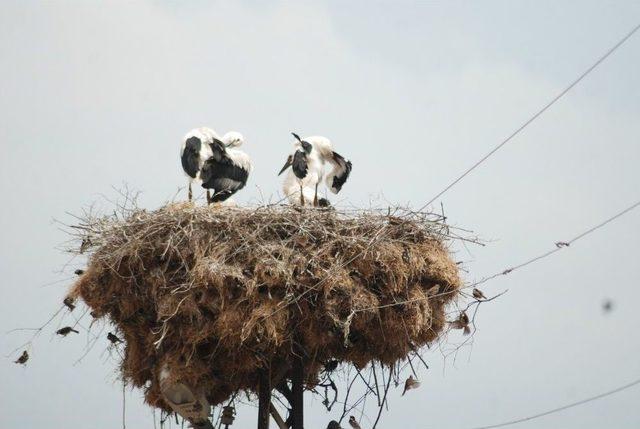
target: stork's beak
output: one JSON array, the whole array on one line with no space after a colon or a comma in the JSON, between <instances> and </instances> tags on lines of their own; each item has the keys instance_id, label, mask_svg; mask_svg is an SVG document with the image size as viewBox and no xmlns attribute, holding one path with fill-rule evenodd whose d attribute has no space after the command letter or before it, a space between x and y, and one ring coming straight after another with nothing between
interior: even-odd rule
<instances>
[{"instance_id":1,"label":"stork's beak","mask_svg":"<svg viewBox=\"0 0 640 429\"><path fill-rule=\"evenodd\" d=\"M291 134L299 141L302 142L301 138L296 133L292 132Z\"/></svg>"},{"instance_id":2,"label":"stork's beak","mask_svg":"<svg viewBox=\"0 0 640 429\"><path fill-rule=\"evenodd\" d=\"M278 176L280 175L289 168L292 164L292 156L289 156L285 164L278 174Z\"/></svg>"}]
</instances>

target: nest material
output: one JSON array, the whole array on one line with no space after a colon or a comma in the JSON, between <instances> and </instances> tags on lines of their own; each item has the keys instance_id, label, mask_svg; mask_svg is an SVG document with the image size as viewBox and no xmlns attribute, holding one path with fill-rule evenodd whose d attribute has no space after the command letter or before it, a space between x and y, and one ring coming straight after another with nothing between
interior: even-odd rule
<instances>
[{"instance_id":1,"label":"nest material","mask_svg":"<svg viewBox=\"0 0 640 429\"><path fill-rule=\"evenodd\" d=\"M461 284L457 268L446 247L445 225L422 218L373 213L347 214L327 210L266 207L255 209L197 208L189 204L172 204L152 212L133 210L126 217L88 218L75 228L81 232L82 250L90 253L89 266L72 289L71 296L79 296L91 307L94 317L108 317L123 335L126 343L121 369L126 380L145 391L147 403L168 410L160 394L158 375L166 363L181 381L203 389L211 404L219 404L237 390L257 391L257 369L268 367L273 374L287 374L294 356L303 354L308 384L313 385L324 363L333 358L362 368L374 360L390 365L437 339L445 327L445 306L456 297Z\"/></svg>"}]
</instances>

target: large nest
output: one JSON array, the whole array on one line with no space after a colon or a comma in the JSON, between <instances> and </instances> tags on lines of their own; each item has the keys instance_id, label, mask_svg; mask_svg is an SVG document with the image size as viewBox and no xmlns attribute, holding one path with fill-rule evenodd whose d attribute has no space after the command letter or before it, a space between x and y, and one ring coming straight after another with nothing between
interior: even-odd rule
<instances>
[{"instance_id":1,"label":"large nest","mask_svg":"<svg viewBox=\"0 0 640 429\"><path fill-rule=\"evenodd\" d=\"M324 210L263 207L255 209L199 208L189 204L171 204L153 212L133 210L123 217L86 217L75 228L82 242L81 250L90 254L88 266L70 293L81 298L91 307L93 317L109 317L124 337L126 346L121 368L126 381L144 388L148 404L168 409L160 394L158 378L161 368L167 364L185 382L203 388L211 404L218 404L238 390L257 391L257 369L270 368L272 374L288 374L293 357L303 354L308 385L315 383L324 363L332 359L362 367L373 361L390 365L437 339L445 327L445 306L457 296L461 284L457 267L446 248L448 228L439 220L423 216L371 212L350 214Z\"/></svg>"}]
</instances>

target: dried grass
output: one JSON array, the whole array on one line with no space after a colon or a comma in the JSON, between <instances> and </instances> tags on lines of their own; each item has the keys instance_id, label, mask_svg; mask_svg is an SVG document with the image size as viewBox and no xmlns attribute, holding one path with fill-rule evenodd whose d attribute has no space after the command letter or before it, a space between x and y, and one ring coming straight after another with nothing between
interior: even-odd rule
<instances>
[{"instance_id":1,"label":"dried grass","mask_svg":"<svg viewBox=\"0 0 640 429\"><path fill-rule=\"evenodd\" d=\"M184 203L167 205L155 211L131 210L124 216L83 216L73 230L84 252L90 255L88 267L71 290L71 297L81 297L97 317L109 317L124 337L126 346L121 368L126 381L145 389L147 403L166 409L159 392L158 374L166 362L184 382L203 387L211 404L218 404L238 390L257 391L256 369L269 366L274 374L288 371L296 349L305 351L309 384L313 384L324 363L332 358L362 368L373 360L390 365L437 339L445 325L445 306L456 298L461 284L457 266L451 259L446 246L450 231L438 216L376 212L342 213L334 211L269 206L252 209L213 209Z\"/></svg>"}]
</instances>

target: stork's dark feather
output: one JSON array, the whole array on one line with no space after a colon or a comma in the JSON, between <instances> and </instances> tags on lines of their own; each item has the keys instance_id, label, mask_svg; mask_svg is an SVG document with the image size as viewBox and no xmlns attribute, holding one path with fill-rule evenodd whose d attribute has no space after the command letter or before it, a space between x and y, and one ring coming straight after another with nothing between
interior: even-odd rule
<instances>
[{"instance_id":1,"label":"stork's dark feather","mask_svg":"<svg viewBox=\"0 0 640 429\"><path fill-rule=\"evenodd\" d=\"M349 176L352 169L352 163L346 159L336 152L333 152L333 161L340 167L340 171L334 176L331 187L337 192L339 192L344 184L345 184Z\"/></svg>"},{"instance_id":2,"label":"stork's dark feather","mask_svg":"<svg viewBox=\"0 0 640 429\"><path fill-rule=\"evenodd\" d=\"M299 179L304 179L306 176L308 171L307 160L307 154L303 151L298 151L294 152L292 163L292 169L295 175Z\"/></svg>"},{"instance_id":3,"label":"stork's dark feather","mask_svg":"<svg viewBox=\"0 0 640 429\"><path fill-rule=\"evenodd\" d=\"M305 151L297 150L293 155L289 155L285 164L278 174L279 176L291 166L295 176L299 179L304 179L306 176L308 171L307 160L307 155Z\"/></svg>"},{"instance_id":4,"label":"stork's dark feather","mask_svg":"<svg viewBox=\"0 0 640 429\"><path fill-rule=\"evenodd\" d=\"M249 171L235 164L229 156L223 143L217 139L210 146L213 153L212 157L206 161L201 170L200 176L202 180L202 187L208 189L214 189L214 194L210 202L220 202L225 200L244 187L248 179Z\"/></svg>"},{"instance_id":5,"label":"stork's dark feather","mask_svg":"<svg viewBox=\"0 0 640 429\"><path fill-rule=\"evenodd\" d=\"M216 161L221 162L226 155L226 147L224 143L220 140L214 138L212 143L209 144L210 147L212 151L212 158Z\"/></svg>"},{"instance_id":6,"label":"stork's dark feather","mask_svg":"<svg viewBox=\"0 0 640 429\"><path fill-rule=\"evenodd\" d=\"M305 154L310 154L313 148L312 144L306 141L302 140L300 143Z\"/></svg>"},{"instance_id":7,"label":"stork's dark feather","mask_svg":"<svg viewBox=\"0 0 640 429\"><path fill-rule=\"evenodd\" d=\"M291 166L295 175L299 179L304 179L306 176L308 171L307 160L307 155L311 153L313 147L310 143L306 141L301 139L298 134L293 132L291 133L296 139L300 144L303 150L297 150L294 154L289 156L285 165L280 171L279 176L283 172L290 166Z\"/></svg>"},{"instance_id":8,"label":"stork's dark feather","mask_svg":"<svg viewBox=\"0 0 640 429\"><path fill-rule=\"evenodd\" d=\"M186 140L183 152L182 151L181 160L182 166L184 170L190 177L195 178L197 174L199 167L199 154L202 144L201 140L197 137L193 136Z\"/></svg>"}]
</instances>

